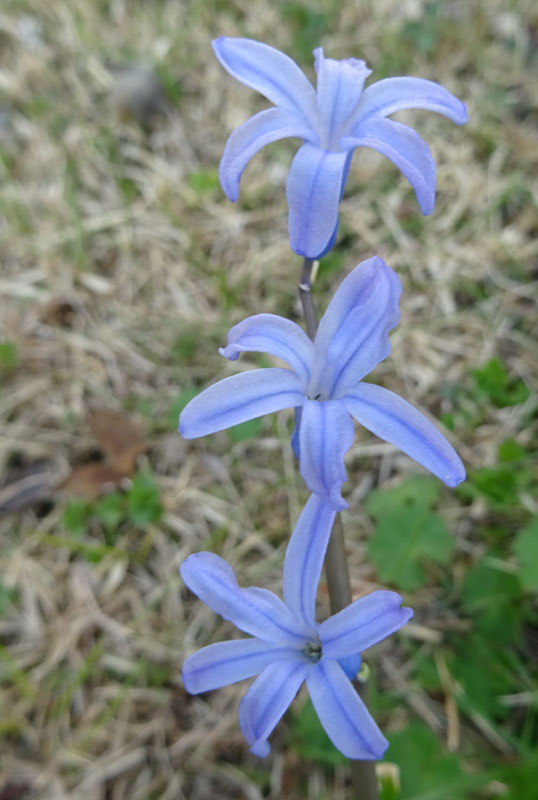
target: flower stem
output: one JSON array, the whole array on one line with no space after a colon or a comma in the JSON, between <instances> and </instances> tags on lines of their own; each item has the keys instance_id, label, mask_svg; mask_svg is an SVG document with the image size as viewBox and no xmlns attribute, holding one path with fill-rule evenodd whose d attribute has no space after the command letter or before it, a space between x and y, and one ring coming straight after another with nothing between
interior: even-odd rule
<instances>
[{"instance_id":1,"label":"flower stem","mask_svg":"<svg viewBox=\"0 0 538 800\"><path fill-rule=\"evenodd\" d=\"M349 605L352 600L351 588L347 563L342 525L340 515L337 515L328 545L325 560L325 569L327 580L330 603L331 615L336 613ZM374 761L351 760L350 764L353 785L355 792L354 800L378 800L378 790ZM313 340L317 329L317 320L312 295L312 272L314 261L305 257L299 287L299 293L309 337ZM354 685L362 700L366 704L367 685L354 680Z\"/></svg>"}]
</instances>

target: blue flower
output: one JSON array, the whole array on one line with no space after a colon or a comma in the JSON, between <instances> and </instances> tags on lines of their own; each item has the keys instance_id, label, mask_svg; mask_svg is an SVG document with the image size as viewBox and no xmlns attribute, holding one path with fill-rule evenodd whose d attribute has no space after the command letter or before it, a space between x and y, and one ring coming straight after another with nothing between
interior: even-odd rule
<instances>
[{"instance_id":1,"label":"blue flower","mask_svg":"<svg viewBox=\"0 0 538 800\"><path fill-rule=\"evenodd\" d=\"M187 404L180 416L179 430L185 438L199 437L290 406L296 408L296 428L292 441L296 455L300 458L300 472L309 489L338 509L347 507L340 493L346 474L343 458L355 438L352 417L377 436L395 445L451 487L465 479L465 470L459 457L447 440L425 416L393 392L361 380L391 351L388 333L399 321L398 302L401 291L400 280L381 258L375 257L360 263L342 282L324 314L313 343L296 323L276 315L259 314L247 318L229 330L227 347L219 349L223 356L235 361L241 351L261 351L278 357L289 364L291 369L275 367L244 372L224 379L206 389Z\"/></svg>"},{"instance_id":2,"label":"blue flower","mask_svg":"<svg viewBox=\"0 0 538 800\"><path fill-rule=\"evenodd\" d=\"M388 157L401 171L413 186L423 215L432 213L435 199L435 164L428 146L410 127L386 117L400 109L423 108L443 114L459 125L468 121L465 105L440 85L426 79L402 77L386 78L363 89L365 80L371 72L363 61L352 58L340 61L324 57L322 47L314 51L317 80L317 92L296 64L285 54L265 44L248 39L221 37L213 42L214 51L221 64L233 77L267 97L276 107L260 112L241 125L229 137L220 165L220 179L224 192L231 201L237 201L241 175L248 161L265 145L283 138L298 137L304 142L293 160L287 183L287 198L289 206L289 231L291 248L298 254L311 259L323 256L334 244L338 225L338 206L343 194L354 148L369 147Z\"/></svg>"},{"instance_id":3,"label":"blue flower","mask_svg":"<svg viewBox=\"0 0 538 800\"><path fill-rule=\"evenodd\" d=\"M314 707L322 724L333 743L347 757L355 759L379 759L389 745L350 682L360 666L360 653L402 627L412 616L411 609L401 607L402 598L392 591L378 591L356 600L343 610L321 623L315 622L315 602L317 587L335 514L333 510L313 494L304 508L289 542L285 557L283 579L284 603L270 591L254 587L243 589L238 586L233 570L223 559L210 552L197 553L187 558L179 568L184 582L208 607L254 638L222 642L206 646L186 659L183 666L183 681L188 692L198 694L259 675L241 701L239 712L240 725L253 753L265 757L271 751L267 739L305 681Z\"/></svg>"}]
</instances>

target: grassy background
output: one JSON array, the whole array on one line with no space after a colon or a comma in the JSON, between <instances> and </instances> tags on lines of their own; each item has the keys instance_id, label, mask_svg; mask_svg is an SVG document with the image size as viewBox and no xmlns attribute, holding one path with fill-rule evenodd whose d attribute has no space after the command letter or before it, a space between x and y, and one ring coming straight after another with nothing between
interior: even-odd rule
<instances>
[{"instance_id":1,"label":"grassy background","mask_svg":"<svg viewBox=\"0 0 538 800\"><path fill-rule=\"evenodd\" d=\"M392 336L393 353L373 377L441 420L469 469L467 484L450 493L400 453L361 430L348 456L346 535L354 595L385 586L401 591L416 613L412 624L371 653L372 708L392 746L380 768L384 800L458 800L465 798L536 799L537 756L538 463L536 314L538 234L537 56L538 16L532 0L478 2L233 0L94 0L4 0L0 12L0 463L0 799L151 800L158 798L349 798L343 762L321 734L302 693L273 737L272 755L262 762L249 755L236 721L242 685L192 699L183 692L179 674L184 655L233 631L182 588L177 568L186 554L210 548L233 562L242 583L278 588L285 544L306 496L289 449L290 416L287 412L200 441L184 442L175 431L178 412L193 393L218 378L265 359L250 356L230 367L217 354L230 324L253 312L274 312L300 319L295 290L301 261L288 250L284 185L295 142L276 143L248 165L238 205L229 204L218 185L217 164L229 131L267 103L222 72L209 45L216 35L248 35L285 50L313 77L311 50L321 43L330 57L364 57L378 78L405 73L439 81L468 103L470 122L460 129L442 117L418 111L401 114L429 141L439 168L436 213L422 219L410 186L390 163L369 150L357 151L342 207L338 247L322 261L315 288L320 309L343 276L363 258L379 253L403 277L402 322ZM120 115L114 100L118 68L142 62L153 66L166 89L167 111L148 131ZM103 408L119 413L99 430L94 418ZM327 607L326 587L321 583L321 614Z\"/></svg>"}]
</instances>

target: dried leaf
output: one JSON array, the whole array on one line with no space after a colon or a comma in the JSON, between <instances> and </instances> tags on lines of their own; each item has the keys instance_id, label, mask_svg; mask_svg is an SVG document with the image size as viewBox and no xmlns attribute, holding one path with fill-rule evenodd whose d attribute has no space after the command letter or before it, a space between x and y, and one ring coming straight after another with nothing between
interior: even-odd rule
<instances>
[{"instance_id":1,"label":"dried leaf","mask_svg":"<svg viewBox=\"0 0 538 800\"><path fill-rule=\"evenodd\" d=\"M146 442L139 427L128 415L121 411L116 411L109 409L92 409L89 414L89 424L103 451L115 469L122 475L128 477L135 473L137 457L146 449Z\"/></svg>"},{"instance_id":2,"label":"dried leaf","mask_svg":"<svg viewBox=\"0 0 538 800\"><path fill-rule=\"evenodd\" d=\"M56 297L47 302L41 311L40 317L41 321L50 326L71 327L76 311L75 303L65 297Z\"/></svg>"},{"instance_id":3,"label":"dried leaf","mask_svg":"<svg viewBox=\"0 0 538 800\"><path fill-rule=\"evenodd\" d=\"M79 465L73 469L70 475L58 487L59 490L69 492L80 496L88 500L93 500L105 493L119 488L125 475L112 466L104 462L94 462L92 463Z\"/></svg>"}]
</instances>

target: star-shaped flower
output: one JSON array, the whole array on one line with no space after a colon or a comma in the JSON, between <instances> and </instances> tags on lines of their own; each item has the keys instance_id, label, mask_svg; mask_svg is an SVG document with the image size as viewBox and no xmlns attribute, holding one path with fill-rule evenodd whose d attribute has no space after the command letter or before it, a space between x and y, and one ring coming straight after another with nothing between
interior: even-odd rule
<instances>
[{"instance_id":1,"label":"star-shaped flower","mask_svg":"<svg viewBox=\"0 0 538 800\"><path fill-rule=\"evenodd\" d=\"M290 365L291 370L277 367L248 371L223 379L196 396L181 412L179 430L185 438L199 437L287 407L296 408L296 428L292 442L295 452L300 458L300 472L309 489L339 510L347 506L340 493L342 484L347 478L343 459L354 438L353 418L377 436L395 445L451 487L465 479L465 470L459 457L447 440L423 414L393 392L362 380L391 350L387 332L399 322L398 302L401 291L400 280L381 258L375 257L360 263L342 282L322 318L314 341L294 322L273 314L259 314L247 318L229 330L227 347L219 349L222 355L234 361L241 351L261 351L278 357Z\"/></svg>"},{"instance_id":2,"label":"star-shaped flower","mask_svg":"<svg viewBox=\"0 0 538 800\"><path fill-rule=\"evenodd\" d=\"M231 201L238 200L240 176L248 162L263 146L282 138L295 137L302 139L303 144L295 156L287 181L287 198L289 206L289 235L292 250L307 258L318 258L329 250L335 241L338 224L338 206L343 194L354 148L369 147L388 157L413 185L422 214L432 214L435 200L435 164L428 145L408 126L386 118L400 109L423 108L443 114L460 126L468 120L465 105L437 83L419 78L397 77L384 79L363 89L364 82L371 73L364 61L353 58L339 61L325 57L321 47L314 50L317 85L317 92L296 63L283 53L265 44L249 39L221 37L213 42L214 51L221 64L233 77L264 95L277 106L258 113L235 130L228 139L220 166L220 179L224 191Z\"/></svg>"},{"instance_id":3,"label":"star-shaped flower","mask_svg":"<svg viewBox=\"0 0 538 800\"><path fill-rule=\"evenodd\" d=\"M356 600L343 610L321 623L315 622L315 602L317 587L335 514L333 510L313 494L304 508L289 542L285 557L283 579L284 603L270 591L254 587L243 589L238 586L233 570L223 559L210 552L197 553L187 558L179 568L184 582L208 607L254 638L222 642L206 646L186 659L183 666L183 679L186 689L194 695L259 675L241 701L239 712L240 725L253 753L264 757L271 751L267 739L305 681L314 707L322 724L333 743L347 757L355 759L379 759L389 745L349 681L360 667L360 653L402 627L412 616L411 609L401 607L402 598L392 591L378 591Z\"/></svg>"}]
</instances>

